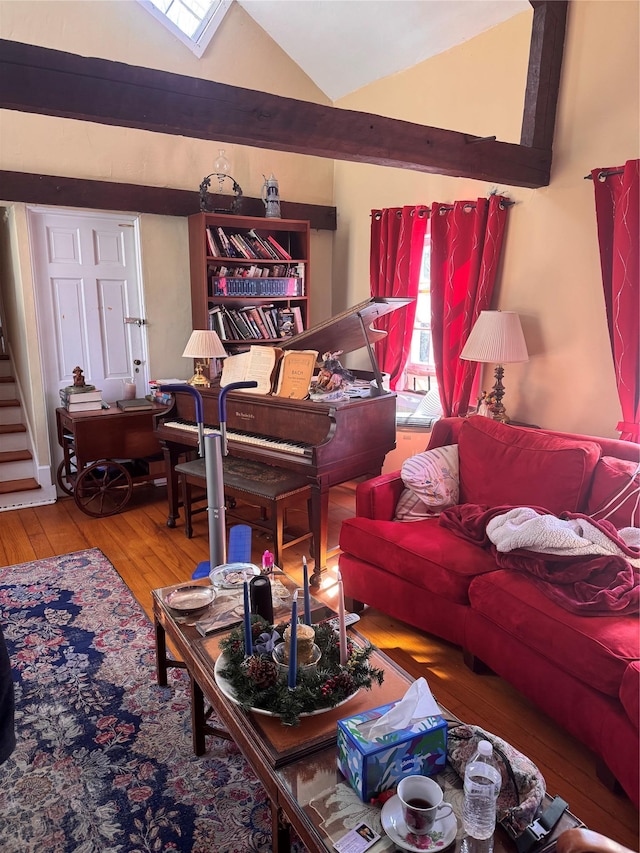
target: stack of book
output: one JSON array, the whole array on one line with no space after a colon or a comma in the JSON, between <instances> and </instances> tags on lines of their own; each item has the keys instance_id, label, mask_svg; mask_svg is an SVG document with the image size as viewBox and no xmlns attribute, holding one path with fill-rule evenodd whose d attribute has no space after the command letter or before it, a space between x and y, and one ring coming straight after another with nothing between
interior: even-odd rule
<instances>
[{"instance_id":1,"label":"stack of book","mask_svg":"<svg viewBox=\"0 0 640 853\"><path fill-rule=\"evenodd\" d=\"M100 389L97 391L94 385L85 384L84 386L67 386L59 391L62 404L69 412L79 412L96 411L103 408L103 403Z\"/></svg>"}]
</instances>

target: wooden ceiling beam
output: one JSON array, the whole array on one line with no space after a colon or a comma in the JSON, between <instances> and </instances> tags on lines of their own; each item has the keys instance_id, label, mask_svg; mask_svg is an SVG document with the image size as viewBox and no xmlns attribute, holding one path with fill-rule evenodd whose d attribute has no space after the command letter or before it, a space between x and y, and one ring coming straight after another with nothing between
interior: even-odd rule
<instances>
[{"instance_id":1,"label":"wooden ceiling beam","mask_svg":"<svg viewBox=\"0 0 640 853\"><path fill-rule=\"evenodd\" d=\"M521 144L514 144L390 118L311 103L196 78L58 51L8 40L0 40L0 108L49 115L149 131L337 159L535 188L548 185L550 178L551 150L563 47L567 0L532 0L534 19Z\"/></svg>"},{"instance_id":2,"label":"wooden ceiling beam","mask_svg":"<svg viewBox=\"0 0 640 853\"><path fill-rule=\"evenodd\" d=\"M8 171L0 171L0 200L37 204L173 216L187 216L200 211L200 195L198 190L193 191L168 188ZM312 229L336 231L337 226L336 207L293 202L281 200L281 210L283 218L308 220ZM240 214L248 216L264 216L265 209L262 199L242 196ZM211 204L223 210L229 209L230 195L211 194Z\"/></svg>"}]
</instances>

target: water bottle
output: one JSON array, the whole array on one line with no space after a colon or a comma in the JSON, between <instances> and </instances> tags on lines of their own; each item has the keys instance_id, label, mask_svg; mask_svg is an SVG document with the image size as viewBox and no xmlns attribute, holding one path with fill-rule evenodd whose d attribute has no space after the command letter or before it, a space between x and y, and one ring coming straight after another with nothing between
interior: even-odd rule
<instances>
[{"instance_id":1,"label":"water bottle","mask_svg":"<svg viewBox=\"0 0 640 853\"><path fill-rule=\"evenodd\" d=\"M470 839L485 840L492 839L496 822L496 803L501 785L501 776L494 759L492 743L482 739L478 745L477 751L471 758L465 768L463 809L462 814L464 831ZM489 841L487 845L482 845L483 849L490 853L493 844Z\"/></svg>"}]
</instances>

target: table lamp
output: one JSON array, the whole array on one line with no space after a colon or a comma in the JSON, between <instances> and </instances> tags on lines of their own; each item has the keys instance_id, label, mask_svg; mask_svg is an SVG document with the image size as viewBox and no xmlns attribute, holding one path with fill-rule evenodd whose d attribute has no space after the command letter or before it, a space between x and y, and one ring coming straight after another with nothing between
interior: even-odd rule
<instances>
[{"instance_id":1,"label":"table lamp","mask_svg":"<svg viewBox=\"0 0 640 853\"><path fill-rule=\"evenodd\" d=\"M210 387L210 374L209 365L211 359L218 359L226 357L227 353L217 333L209 330L193 330L182 356L197 359L194 375L188 380L188 384L197 387ZM202 370L207 367L206 375Z\"/></svg>"},{"instance_id":2,"label":"table lamp","mask_svg":"<svg viewBox=\"0 0 640 853\"><path fill-rule=\"evenodd\" d=\"M505 391L502 381L504 370L503 364L510 363L525 362L529 360L527 349L518 313L510 311L487 310L481 312L473 327L460 355L461 359L483 363L495 363L495 382L492 392L494 399L491 408L494 419L503 422L509 422L502 401Z\"/></svg>"}]
</instances>

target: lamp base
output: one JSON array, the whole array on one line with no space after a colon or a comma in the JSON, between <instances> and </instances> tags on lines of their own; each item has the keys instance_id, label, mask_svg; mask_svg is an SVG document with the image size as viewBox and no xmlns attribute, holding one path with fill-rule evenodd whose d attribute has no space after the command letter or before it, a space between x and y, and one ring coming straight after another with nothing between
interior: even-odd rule
<instances>
[{"instance_id":1,"label":"lamp base","mask_svg":"<svg viewBox=\"0 0 640 853\"><path fill-rule=\"evenodd\" d=\"M504 367L498 364L495 369L495 382L490 397L493 399L489 403L490 408L493 419L503 423L509 423L509 419L502 401L505 391L502 381L504 373Z\"/></svg>"},{"instance_id":2,"label":"lamp base","mask_svg":"<svg viewBox=\"0 0 640 853\"><path fill-rule=\"evenodd\" d=\"M203 364L199 362L196 365L196 373L188 380L188 384L197 388L210 388L210 381L203 373Z\"/></svg>"}]
</instances>

